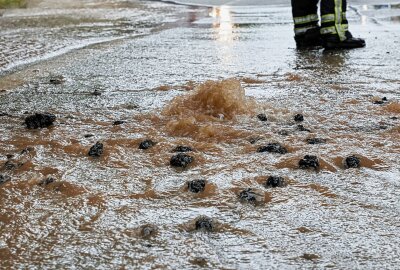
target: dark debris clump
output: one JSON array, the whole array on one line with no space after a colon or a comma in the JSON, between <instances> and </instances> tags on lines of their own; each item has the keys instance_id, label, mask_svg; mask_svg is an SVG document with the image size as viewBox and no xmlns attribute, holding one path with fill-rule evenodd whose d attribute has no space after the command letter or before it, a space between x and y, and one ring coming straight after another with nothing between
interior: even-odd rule
<instances>
[{"instance_id":1,"label":"dark debris clump","mask_svg":"<svg viewBox=\"0 0 400 270\"><path fill-rule=\"evenodd\" d=\"M257 195L251 188L247 188L239 193L239 197L240 201L244 202L255 203L257 200Z\"/></svg>"},{"instance_id":2,"label":"dark debris clump","mask_svg":"<svg viewBox=\"0 0 400 270\"><path fill-rule=\"evenodd\" d=\"M194 150L190 147L188 146L184 146L178 145L180 146L176 146L172 151L173 152L190 152Z\"/></svg>"},{"instance_id":3,"label":"dark debris clump","mask_svg":"<svg viewBox=\"0 0 400 270\"><path fill-rule=\"evenodd\" d=\"M326 139L318 138L310 138L306 140L308 144L322 144L326 143L327 140Z\"/></svg>"},{"instance_id":4,"label":"dark debris clump","mask_svg":"<svg viewBox=\"0 0 400 270\"><path fill-rule=\"evenodd\" d=\"M304 120L304 116L301 114L296 114L294 117L294 121L299 122L305 121Z\"/></svg>"},{"instance_id":5,"label":"dark debris clump","mask_svg":"<svg viewBox=\"0 0 400 270\"><path fill-rule=\"evenodd\" d=\"M52 114L48 113L37 113L33 115L31 115L25 118L25 123L28 129L35 129L48 127L52 125L56 119L56 116Z\"/></svg>"},{"instance_id":6,"label":"dark debris clump","mask_svg":"<svg viewBox=\"0 0 400 270\"><path fill-rule=\"evenodd\" d=\"M20 154L24 155L22 154L28 154L30 152L34 151L34 147L28 147L24 148L23 150L21 150Z\"/></svg>"},{"instance_id":7,"label":"dark debris clump","mask_svg":"<svg viewBox=\"0 0 400 270\"><path fill-rule=\"evenodd\" d=\"M100 96L102 93L101 94L100 90L96 89L91 93L91 95L96 96Z\"/></svg>"},{"instance_id":8,"label":"dark debris clump","mask_svg":"<svg viewBox=\"0 0 400 270\"><path fill-rule=\"evenodd\" d=\"M139 149L141 149L145 150L150 148L154 146L156 143L151 140L146 140L142 142L139 145Z\"/></svg>"},{"instance_id":9,"label":"dark debris clump","mask_svg":"<svg viewBox=\"0 0 400 270\"><path fill-rule=\"evenodd\" d=\"M268 120L267 116L263 113L259 114L258 113L257 117L260 121L264 122Z\"/></svg>"},{"instance_id":10,"label":"dark debris clump","mask_svg":"<svg viewBox=\"0 0 400 270\"><path fill-rule=\"evenodd\" d=\"M150 224L146 224L146 225L141 226L140 231L141 236L144 238L149 238L156 235L158 232L158 227L154 225Z\"/></svg>"},{"instance_id":11,"label":"dark debris clump","mask_svg":"<svg viewBox=\"0 0 400 270\"><path fill-rule=\"evenodd\" d=\"M268 145L259 147L257 150L257 152L266 152L275 153L284 154L288 152L286 148L280 144L278 143L269 143Z\"/></svg>"},{"instance_id":12,"label":"dark debris clump","mask_svg":"<svg viewBox=\"0 0 400 270\"><path fill-rule=\"evenodd\" d=\"M345 166L348 168L356 168L360 167L361 162L359 158L355 156L350 156L345 159Z\"/></svg>"},{"instance_id":13,"label":"dark debris clump","mask_svg":"<svg viewBox=\"0 0 400 270\"><path fill-rule=\"evenodd\" d=\"M102 155L103 153L104 147L102 143L98 142L96 142L96 144L91 147L88 153L88 155L94 157L98 157Z\"/></svg>"},{"instance_id":14,"label":"dark debris clump","mask_svg":"<svg viewBox=\"0 0 400 270\"><path fill-rule=\"evenodd\" d=\"M194 158L191 156L187 155L183 153L179 153L179 154L172 156L170 160L170 165L176 167L180 167L184 168L188 166L189 164L193 162Z\"/></svg>"},{"instance_id":15,"label":"dark debris clump","mask_svg":"<svg viewBox=\"0 0 400 270\"><path fill-rule=\"evenodd\" d=\"M287 185L287 184L284 178L283 177L275 176L270 176L267 180L265 184L265 187L283 187Z\"/></svg>"},{"instance_id":16,"label":"dark debris clump","mask_svg":"<svg viewBox=\"0 0 400 270\"><path fill-rule=\"evenodd\" d=\"M57 76L52 76L49 80L50 83L56 85L57 85L61 84L65 82L65 78L61 75L55 75Z\"/></svg>"},{"instance_id":17,"label":"dark debris clump","mask_svg":"<svg viewBox=\"0 0 400 270\"><path fill-rule=\"evenodd\" d=\"M320 164L319 165L319 160L317 156L311 155L305 155L304 158L299 161L299 167L302 169L312 168L316 169L318 168Z\"/></svg>"},{"instance_id":18,"label":"dark debris clump","mask_svg":"<svg viewBox=\"0 0 400 270\"><path fill-rule=\"evenodd\" d=\"M193 180L188 182L188 190L194 193L198 193L204 191L206 183L206 181L202 179L197 179L199 180Z\"/></svg>"},{"instance_id":19,"label":"dark debris clump","mask_svg":"<svg viewBox=\"0 0 400 270\"><path fill-rule=\"evenodd\" d=\"M10 159L6 161L2 168L2 169L7 170L15 170L23 166L24 164L24 163L20 161L17 161Z\"/></svg>"},{"instance_id":20,"label":"dark debris clump","mask_svg":"<svg viewBox=\"0 0 400 270\"><path fill-rule=\"evenodd\" d=\"M10 177L6 175L0 174L0 185L1 185L11 180L11 177Z\"/></svg>"},{"instance_id":21,"label":"dark debris clump","mask_svg":"<svg viewBox=\"0 0 400 270\"><path fill-rule=\"evenodd\" d=\"M214 230L214 226L215 227L212 219L206 216L201 216L197 218L195 222L195 229L198 230L208 231L210 232Z\"/></svg>"},{"instance_id":22,"label":"dark debris clump","mask_svg":"<svg viewBox=\"0 0 400 270\"><path fill-rule=\"evenodd\" d=\"M46 177L46 178L42 180L37 184L40 186L46 186L56 181L56 179L52 177Z\"/></svg>"},{"instance_id":23,"label":"dark debris clump","mask_svg":"<svg viewBox=\"0 0 400 270\"><path fill-rule=\"evenodd\" d=\"M297 125L297 129L298 131L307 132L311 132L311 130L307 128L302 125Z\"/></svg>"},{"instance_id":24,"label":"dark debris clump","mask_svg":"<svg viewBox=\"0 0 400 270\"><path fill-rule=\"evenodd\" d=\"M113 124L114 126L119 125L121 125L125 123L126 122L121 120L117 120L113 122Z\"/></svg>"},{"instance_id":25,"label":"dark debris clump","mask_svg":"<svg viewBox=\"0 0 400 270\"><path fill-rule=\"evenodd\" d=\"M252 144L254 144L260 140L262 139L258 137L251 137L248 139L248 143L249 142Z\"/></svg>"},{"instance_id":26,"label":"dark debris clump","mask_svg":"<svg viewBox=\"0 0 400 270\"><path fill-rule=\"evenodd\" d=\"M381 100L377 100L373 101L373 103L379 105L383 104L389 100L385 97L384 96Z\"/></svg>"},{"instance_id":27,"label":"dark debris clump","mask_svg":"<svg viewBox=\"0 0 400 270\"><path fill-rule=\"evenodd\" d=\"M289 134L290 133L286 130L282 130L278 132L279 135L284 136L288 136Z\"/></svg>"}]
</instances>

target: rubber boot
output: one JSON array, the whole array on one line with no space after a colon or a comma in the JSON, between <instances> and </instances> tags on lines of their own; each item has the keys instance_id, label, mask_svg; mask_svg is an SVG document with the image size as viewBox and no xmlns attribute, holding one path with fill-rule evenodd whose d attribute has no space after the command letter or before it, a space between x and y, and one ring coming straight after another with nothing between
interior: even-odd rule
<instances>
[{"instance_id":1,"label":"rubber boot","mask_svg":"<svg viewBox=\"0 0 400 270\"><path fill-rule=\"evenodd\" d=\"M347 31L346 34L346 39L342 41L341 41L337 35L324 35L323 38L323 47L326 49L349 49L360 48L365 47L366 44L364 39L358 38L354 38L351 33Z\"/></svg>"},{"instance_id":2,"label":"rubber boot","mask_svg":"<svg viewBox=\"0 0 400 270\"><path fill-rule=\"evenodd\" d=\"M297 49L306 49L314 47L322 46L322 40L319 27L318 27L307 30L304 34L303 34L295 36L295 40Z\"/></svg>"}]
</instances>

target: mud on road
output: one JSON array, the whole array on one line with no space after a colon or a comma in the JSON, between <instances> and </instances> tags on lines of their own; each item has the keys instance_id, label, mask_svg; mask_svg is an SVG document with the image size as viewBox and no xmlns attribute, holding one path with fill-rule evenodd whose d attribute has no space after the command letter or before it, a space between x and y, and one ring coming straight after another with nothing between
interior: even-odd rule
<instances>
[{"instance_id":1,"label":"mud on road","mask_svg":"<svg viewBox=\"0 0 400 270\"><path fill-rule=\"evenodd\" d=\"M164 8L169 12L173 27L160 19L142 36L125 36L119 40L87 46L53 58L17 68L1 77L1 83L12 89L0 95L0 266L19 268L52 268L56 267L105 268L112 266L130 268L196 269L201 267L227 269L250 268L352 268L356 269L395 268L399 263L399 185L400 81L394 68L399 61L398 42L400 34L397 23L388 19L377 20L379 12L358 13L354 9L349 15L352 31L367 39L367 48L353 51L295 51L289 7L238 8L228 7L208 9L149 3L147 9L161 13ZM38 113L55 116L50 125L29 129L25 121ZM129 13L133 11L121 8L114 12ZM62 80L52 83L58 75Z\"/></svg>"}]
</instances>

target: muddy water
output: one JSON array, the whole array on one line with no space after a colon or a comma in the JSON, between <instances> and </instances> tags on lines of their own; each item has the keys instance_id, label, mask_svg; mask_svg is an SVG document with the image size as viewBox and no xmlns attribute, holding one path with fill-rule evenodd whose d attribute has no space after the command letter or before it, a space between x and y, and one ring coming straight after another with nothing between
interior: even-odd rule
<instances>
[{"instance_id":1,"label":"muddy water","mask_svg":"<svg viewBox=\"0 0 400 270\"><path fill-rule=\"evenodd\" d=\"M1 115L0 174L10 176L11 180L0 185L0 265L5 268L93 268L196 269L201 267L224 269L288 269L311 268L358 269L395 268L399 263L399 184L400 82L397 74L399 29L395 24L377 24L372 12L364 22L355 11L349 13L353 31L367 38L368 48L349 52L295 51L293 42L289 7L237 8L222 7L208 10L209 16L201 17L205 10L181 7L186 14L179 27L155 32L149 35L93 45L23 68L2 78L2 84L19 85L1 96L0 109ZM38 111L53 113L58 117L53 127L29 131L23 124L25 116ZM176 168L169 165L177 145L189 146L194 150L186 153L195 160L185 168ZM306 154L319 156L319 169L299 169L298 163ZM257 152L258 147L278 142L288 150L286 154ZM187 181L206 179L204 192L189 193ZM284 177L287 186L274 188L264 186L270 175ZM98 141L104 144L104 153L99 157L88 157L89 148ZM361 160L361 168L346 169L344 159L352 154ZM252 189L257 202L249 203L239 199L239 193L248 188ZM149 138L157 144L146 150L139 149L139 143ZM208 216L213 224L198 232L195 227ZM49 83L53 74L64 76L64 82L56 85ZM325 138L325 143L309 144L306 139ZM294 122L294 115L303 114L304 122ZM268 121L260 121L257 114L264 113ZM119 125L113 125L116 120L125 121Z\"/></svg>"}]
</instances>

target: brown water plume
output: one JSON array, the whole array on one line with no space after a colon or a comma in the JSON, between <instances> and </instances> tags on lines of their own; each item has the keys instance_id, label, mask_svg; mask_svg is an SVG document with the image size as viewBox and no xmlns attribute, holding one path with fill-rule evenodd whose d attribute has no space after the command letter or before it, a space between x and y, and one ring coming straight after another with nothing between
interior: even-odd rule
<instances>
[{"instance_id":1,"label":"brown water plume","mask_svg":"<svg viewBox=\"0 0 400 270\"><path fill-rule=\"evenodd\" d=\"M164 109L163 114L167 116L173 116L194 117L198 120L219 119L233 119L238 115L242 115L247 114L253 110L255 106L255 102L246 97L244 88L241 85L239 80L233 79L225 79L227 80L215 81L207 81L204 83L199 85L192 94L177 97L172 100L171 104Z\"/></svg>"},{"instance_id":2,"label":"brown water plume","mask_svg":"<svg viewBox=\"0 0 400 270\"><path fill-rule=\"evenodd\" d=\"M249 131L237 129L228 125L228 123L208 123L200 121L197 121L195 117L185 118L176 120L172 120L167 123L166 128L168 134L172 136L189 137L200 140L213 139L220 141L222 140L227 141L248 137L251 133Z\"/></svg>"},{"instance_id":3,"label":"brown water plume","mask_svg":"<svg viewBox=\"0 0 400 270\"><path fill-rule=\"evenodd\" d=\"M196 87L195 91L191 94L175 97L167 107L163 110L162 114L167 117L171 118L166 125L167 132L171 135L176 136L187 136L197 138L231 138L247 136L246 132L234 129L231 123L236 120L238 116L251 114L257 106L255 101L245 96L245 91L239 80L233 79L227 79L219 81L208 81Z\"/></svg>"}]
</instances>

